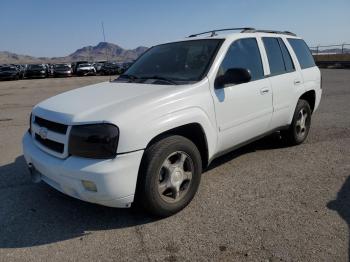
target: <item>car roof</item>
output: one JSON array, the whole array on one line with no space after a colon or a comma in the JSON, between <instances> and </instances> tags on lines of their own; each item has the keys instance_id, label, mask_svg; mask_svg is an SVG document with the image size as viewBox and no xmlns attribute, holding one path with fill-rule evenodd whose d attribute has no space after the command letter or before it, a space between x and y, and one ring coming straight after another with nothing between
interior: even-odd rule
<instances>
[{"instance_id":1,"label":"car roof","mask_svg":"<svg viewBox=\"0 0 350 262\"><path fill-rule=\"evenodd\" d=\"M223 29L218 30L214 30L202 33L191 35L187 37L180 39L176 41L170 41L166 43L168 43L184 41L201 40L213 39L228 40L233 40L241 38L257 37L280 37L284 38L285 37L289 38L302 39L293 33L286 31L263 30L257 30L249 28L247 29L249 30L244 30L240 32L229 32L230 30Z\"/></svg>"}]
</instances>

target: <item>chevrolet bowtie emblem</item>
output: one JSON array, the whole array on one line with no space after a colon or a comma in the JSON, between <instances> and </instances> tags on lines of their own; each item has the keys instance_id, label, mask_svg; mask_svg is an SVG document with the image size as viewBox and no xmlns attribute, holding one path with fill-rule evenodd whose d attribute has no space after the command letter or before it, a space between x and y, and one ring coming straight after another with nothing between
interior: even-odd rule
<instances>
[{"instance_id":1,"label":"chevrolet bowtie emblem","mask_svg":"<svg viewBox=\"0 0 350 262\"><path fill-rule=\"evenodd\" d=\"M38 134L42 139L46 139L47 138L48 130L47 128L43 127L42 126L39 130Z\"/></svg>"}]
</instances>

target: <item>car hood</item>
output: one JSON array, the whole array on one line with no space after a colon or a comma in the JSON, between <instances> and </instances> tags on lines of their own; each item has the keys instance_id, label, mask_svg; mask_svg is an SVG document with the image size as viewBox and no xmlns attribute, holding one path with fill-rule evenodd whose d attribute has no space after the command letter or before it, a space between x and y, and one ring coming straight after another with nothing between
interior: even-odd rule
<instances>
[{"instance_id":1,"label":"car hood","mask_svg":"<svg viewBox=\"0 0 350 262\"><path fill-rule=\"evenodd\" d=\"M68 125L80 123L103 122L101 121L113 122L119 115L124 113L131 109L142 106L149 106L154 101L166 97L173 93L177 88L172 85L160 85L148 84L128 83L105 82L76 89L71 91L66 92L50 98L36 105L33 110L34 114L43 118Z\"/></svg>"}]
</instances>

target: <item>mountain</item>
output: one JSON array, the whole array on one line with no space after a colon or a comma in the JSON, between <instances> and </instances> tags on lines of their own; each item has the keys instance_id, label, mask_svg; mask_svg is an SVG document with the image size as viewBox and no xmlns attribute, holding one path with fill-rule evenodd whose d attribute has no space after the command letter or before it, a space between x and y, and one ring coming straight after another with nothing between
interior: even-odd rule
<instances>
[{"instance_id":1,"label":"mountain","mask_svg":"<svg viewBox=\"0 0 350 262\"><path fill-rule=\"evenodd\" d=\"M16 64L29 63L41 63L45 61L46 61L47 58L38 58L26 55L21 55L5 51L0 51L0 64L10 64L12 63Z\"/></svg>"},{"instance_id":2,"label":"mountain","mask_svg":"<svg viewBox=\"0 0 350 262\"><path fill-rule=\"evenodd\" d=\"M141 46L134 49L125 49L115 44L106 42L101 42L95 46L87 46L79 49L67 56L63 57L34 57L27 55L21 55L5 51L0 51L0 64L15 64L38 63L49 63L72 62L80 60L94 61L107 60L108 56L108 60L120 62L129 62L135 59L148 49L147 47Z\"/></svg>"},{"instance_id":3,"label":"mountain","mask_svg":"<svg viewBox=\"0 0 350 262\"><path fill-rule=\"evenodd\" d=\"M129 50L124 49L121 47L115 44L105 42L101 42L95 46L87 46L77 50L73 53L68 56L70 61L85 60L89 60L89 61L93 60L97 61L98 60L111 60L119 62L128 62L136 59L140 55L147 50L147 47L141 46L135 49Z\"/></svg>"}]
</instances>

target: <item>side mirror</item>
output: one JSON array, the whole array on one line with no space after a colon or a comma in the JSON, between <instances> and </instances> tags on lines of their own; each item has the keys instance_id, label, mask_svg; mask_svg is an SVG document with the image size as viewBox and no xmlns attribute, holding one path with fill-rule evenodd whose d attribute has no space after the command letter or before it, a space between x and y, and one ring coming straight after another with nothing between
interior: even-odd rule
<instances>
[{"instance_id":1,"label":"side mirror","mask_svg":"<svg viewBox=\"0 0 350 262\"><path fill-rule=\"evenodd\" d=\"M249 70L244 68L231 68L226 71L224 75L217 77L215 81L215 88L218 89L226 87L224 86L230 84L231 84L235 85L249 82L251 79L251 74Z\"/></svg>"}]
</instances>

